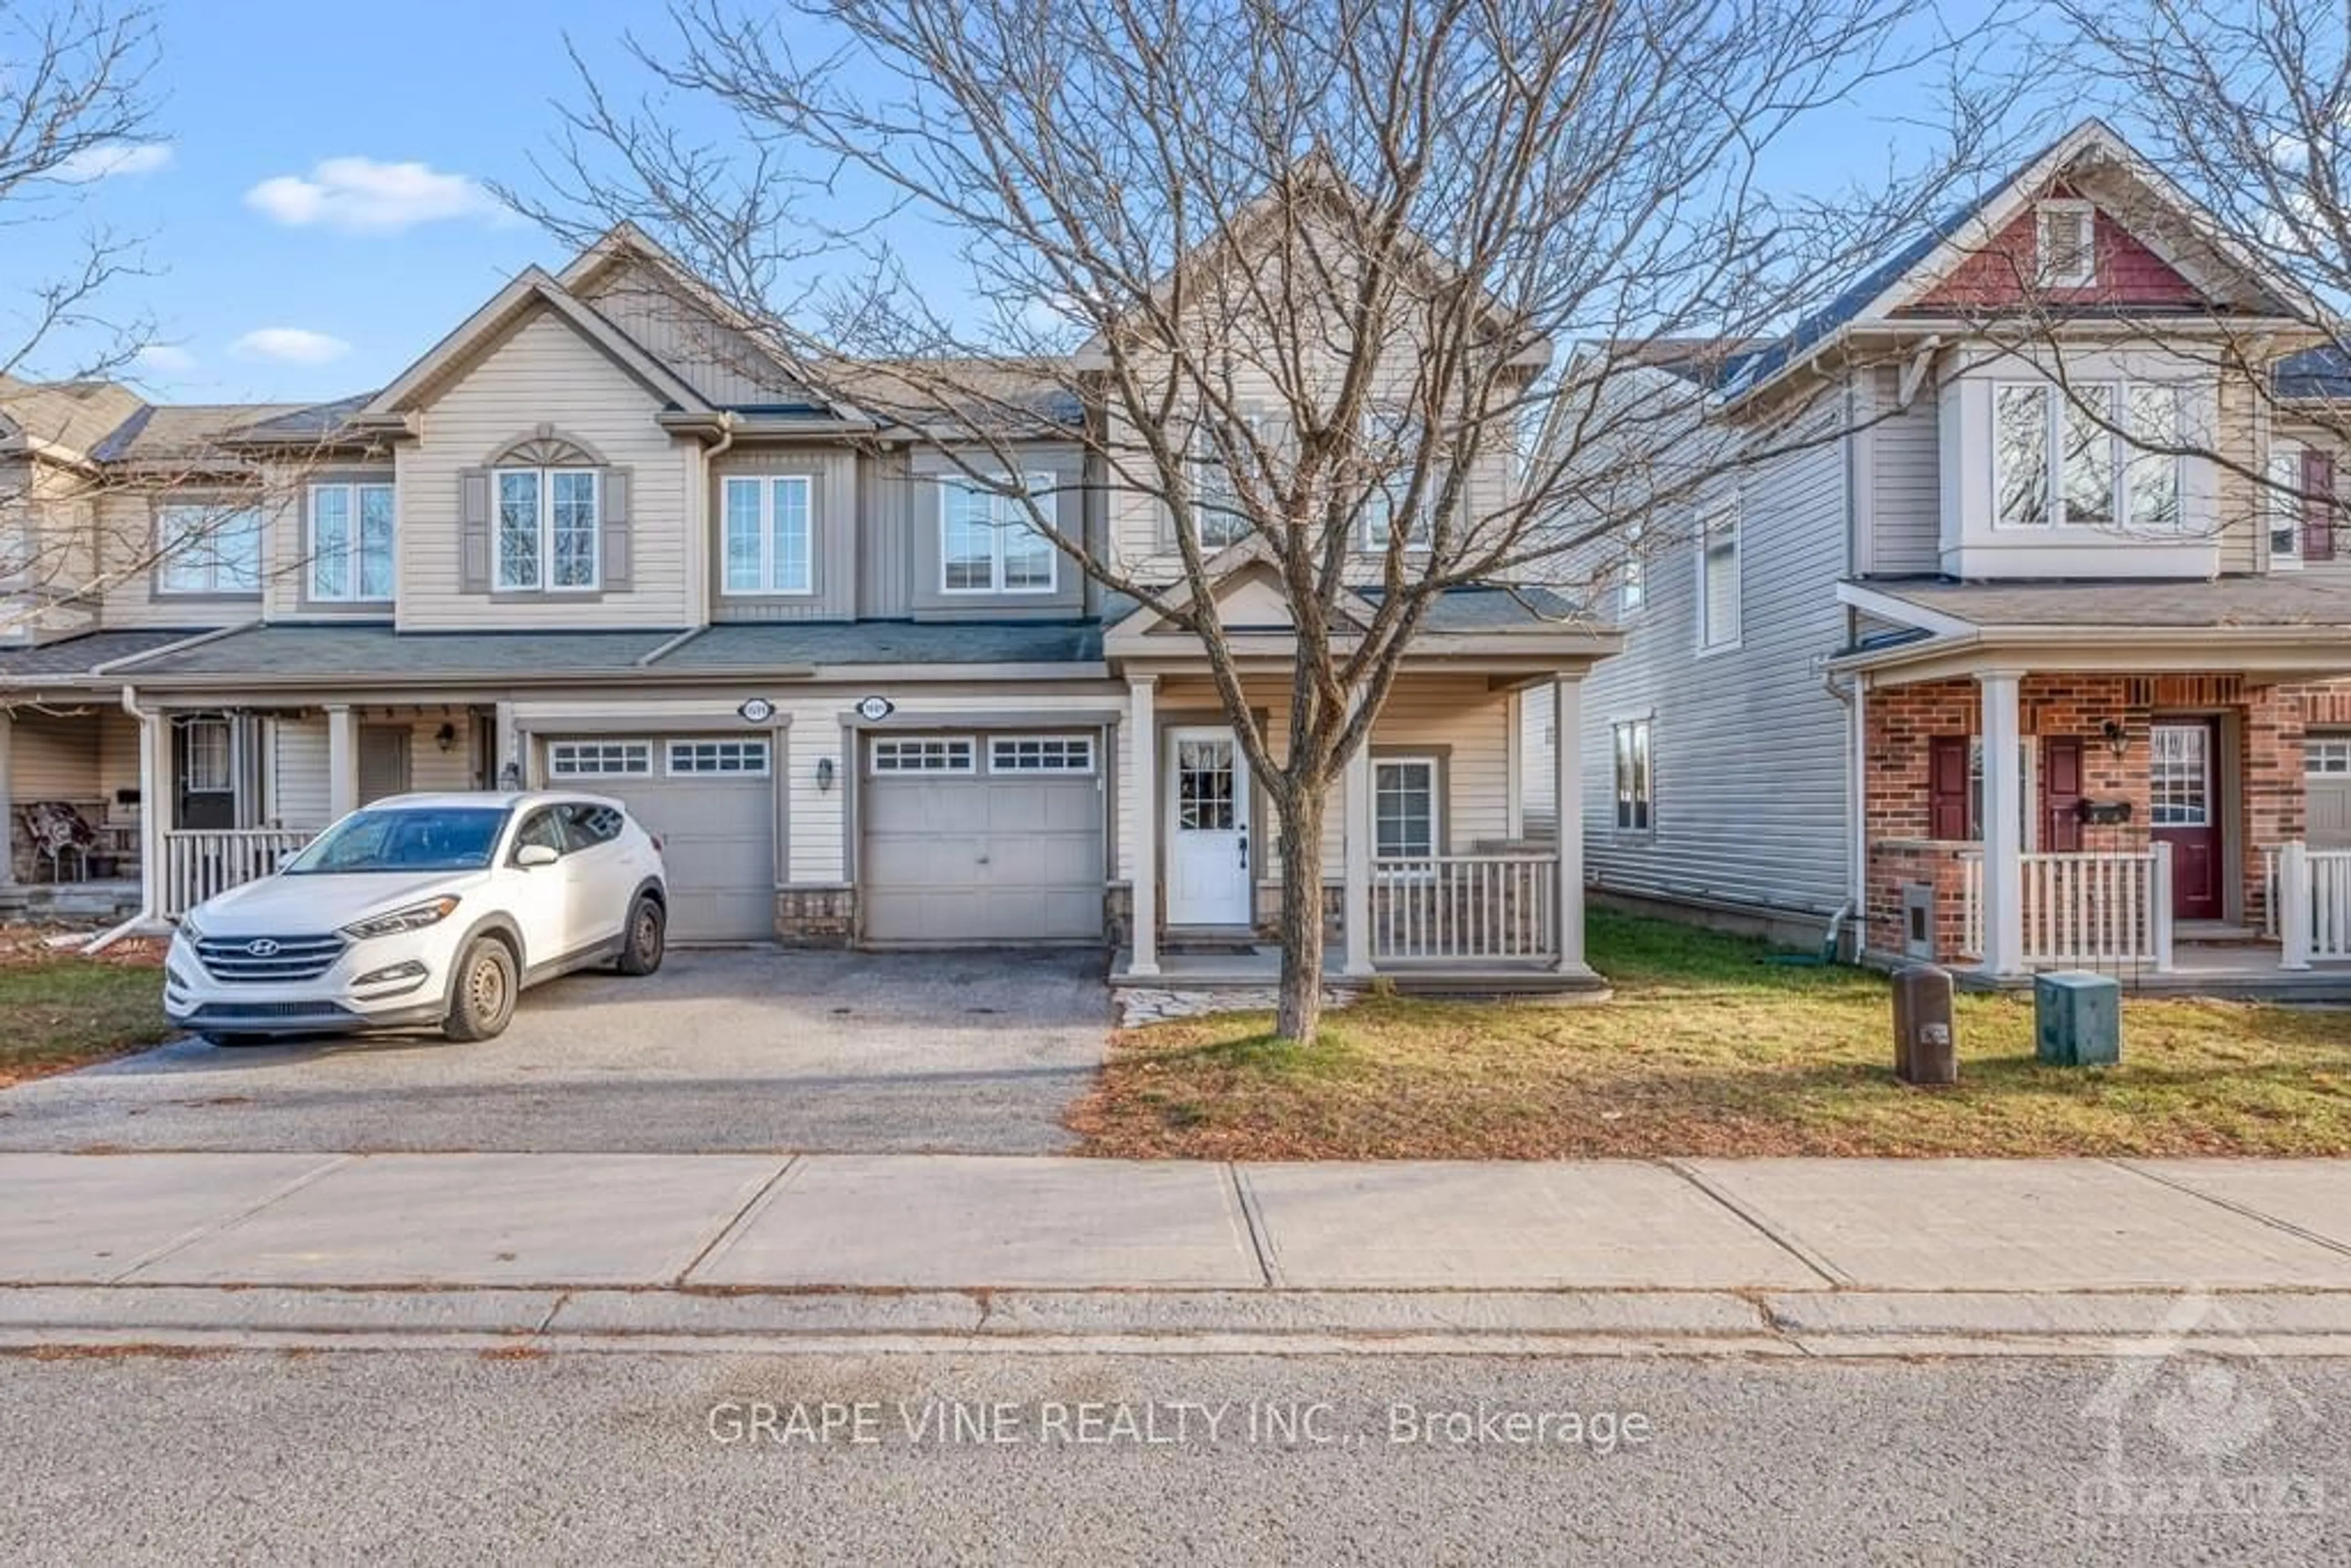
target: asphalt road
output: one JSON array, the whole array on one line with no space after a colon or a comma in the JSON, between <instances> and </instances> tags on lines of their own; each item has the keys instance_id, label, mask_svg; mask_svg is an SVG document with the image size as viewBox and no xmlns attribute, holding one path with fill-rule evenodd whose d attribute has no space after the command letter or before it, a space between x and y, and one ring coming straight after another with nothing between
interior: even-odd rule
<instances>
[{"instance_id":1,"label":"asphalt road","mask_svg":"<svg viewBox=\"0 0 2351 1568\"><path fill-rule=\"evenodd\" d=\"M1101 1358L1045 1355L853 1359L252 1353L202 1358L0 1359L0 1560L33 1564L352 1560L839 1561L1324 1563L2342 1562L2351 1552L2351 1430L2326 1418L2351 1396L2351 1363L2001 1362L1793 1364L1413 1358ZM935 1435L939 1401L964 1401L964 1441L913 1440L908 1421ZM854 1408L822 1439L825 1403L872 1406L875 1442L859 1443ZM1399 1409L1436 1442L1395 1442Z\"/></svg>"},{"instance_id":2,"label":"asphalt road","mask_svg":"<svg viewBox=\"0 0 2351 1568\"><path fill-rule=\"evenodd\" d=\"M561 978L528 993L508 1032L495 1040L458 1046L433 1037L382 1035L225 1050L191 1040L94 1069L0 1091L0 1150L441 1151L659 1153L756 1151L1057 1153L1075 1142L1059 1124L1063 1108L1092 1082L1111 1023L1099 954L966 953L879 955L751 950L674 951L658 975L639 980L596 973Z\"/></svg>"}]
</instances>

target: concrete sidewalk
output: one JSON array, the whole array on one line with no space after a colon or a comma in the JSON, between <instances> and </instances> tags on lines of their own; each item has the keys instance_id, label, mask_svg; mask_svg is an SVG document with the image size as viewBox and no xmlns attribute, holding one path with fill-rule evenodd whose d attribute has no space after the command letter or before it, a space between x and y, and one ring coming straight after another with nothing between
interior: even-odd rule
<instances>
[{"instance_id":1,"label":"concrete sidewalk","mask_svg":"<svg viewBox=\"0 0 2351 1568\"><path fill-rule=\"evenodd\" d=\"M0 1155L0 1343L180 1333L516 1335L568 1343L604 1337L1000 1336L1093 1342L1174 1334L1240 1343L1533 1339L1813 1349L2008 1336L2240 1334L2351 1353L2351 1162L1812 1160L1240 1166L945 1155Z\"/></svg>"}]
</instances>

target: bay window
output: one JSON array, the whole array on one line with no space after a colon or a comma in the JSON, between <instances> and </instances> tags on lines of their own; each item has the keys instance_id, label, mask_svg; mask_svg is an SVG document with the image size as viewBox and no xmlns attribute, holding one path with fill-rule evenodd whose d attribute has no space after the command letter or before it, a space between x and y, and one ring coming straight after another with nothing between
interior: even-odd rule
<instances>
[{"instance_id":1,"label":"bay window","mask_svg":"<svg viewBox=\"0 0 2351 1568\"><path fill-rule=\"evenodd\" d=\"M1994 388L1993 442L1995 525L2005 528L2125 526L2133 530L2176 533L2183 525L2181 459L2175 452L2146 449L2180 446L2186 439L2184 398L2180 387L2158 383L2082 382L2062 388L2049 382L2003 383Z\"/></svg>"},{"instance_id":2,"label":"bay window","mask_svg":"<svg viewBox=\"0 0 2351 1568\"><path fill-rule=\"evenodd\" d=\"M318 601L369 601L391 600L393 589L394 488L390 482L373 483L327 483L309 487L308 550L309 597Z\"/></svg>"},{"instance_id":3,"label":"bay window","mask_svg":"<svg viewBox=\"0 0 2351 1568\"><path fill-rule=\"evenodd\" d=\"M599 471L586 468L504 468L495 470L494 587L496 591L593 591L601 586L601 494Z\"/></svg>"},{"instance_id":4,"label":"bay window","mask_svg":"<svg viewBox=\"0 0 2351 1568\"><path fill-rule=\"evenodd\" d=\"M806 594L813 591L812 482L806 475L772 477L730 476L724 481L723 592L729 594Z\"/></svg>"},{"instance_id":5,"label":"bay window","mask_svg":"<svg viewBox=\"0 0 2351 1568\"><path fill-rule=\"evenodd\" d=\"M168 594L209 595L248 595L259 593L262 584L262 520L259 509L252 505L205 504L171 504L157 508L157 592Z\"/></svg>"}]
</instances>

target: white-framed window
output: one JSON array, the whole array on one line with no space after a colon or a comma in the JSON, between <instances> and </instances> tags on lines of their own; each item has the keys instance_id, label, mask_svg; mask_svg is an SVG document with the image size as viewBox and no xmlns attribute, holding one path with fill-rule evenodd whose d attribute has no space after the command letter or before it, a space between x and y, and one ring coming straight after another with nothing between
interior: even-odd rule
<instances>
[{"instance_id":1,"label":"white-framed window","mask_svg":"<svg viewBox=\"0 0 2351 1568\"><path fill-rule=\"evenodd\" d=\"M2038 281L2042 287L2060 288L2085 287L2095 284L2096 268L2095 207L2090 202L2075 199L2049 199L2038 203L2035 209Z\"/></svg>"},{"instance_id":2,"label":"white-framed window","mask_svg":"<svg viewBox=\"0 0 2351 1568\"><path fill-rule=\"evenodd\" d=\"M2263 498L2269 531L2272 569L2296 570L2302 563L2304 448L2299 443L2283 438L2272 438L2265 470L2267 484Z\"/></svg>"},{"instance_id":3,"label":"white-framed window","mask_svg":"<svg viewBox=\"0 0 2351 1568\"><path fill-rule=\"evenodd\" d=\"M1380 554L1389 549L1411 480L1414 463L1426 452L1423 490L1417 504L1403 521L1403 547L1408 553L1430 549L1437 507L1449 476L1437 445L1425 439L1425 423L1409 411L1377 405L1367 413L1366 450L1379 481L1371 487L1363 509L1363 550Z\"/></svg>"},{"instance_id":4,"label":"white-framed window","mask_svg":"<svg viewBox=\"0 0 2351 1568\"><path fill-rule=\"evenodd\" d=\"M164 594L214 595L250 595L259 592L262 585L262 514L256 506L189 503L162 506L157 512L159 558L155 591Z\"/></svg>"},{"instance_id":5,"label":"white-framed window","mask_svg":"<svg viewBox=\"0 0 2351 1568\"><path fill-rule=\"evenodd\" d=\"M2312 735L2304 737L2304 772L2311 777L2339 777L2351 775L2351 735Z\"/></svg>"},{"instance_id":6,"label":"white-framed window","mask_svg":"<svg viewBox=\"0 0 2351 1568\"><path fill-rule=\"evenodd\" d=\"M977 771L977 747L971 737L917 737L876 738L870 743L871 769L877 774L932 773L971 774Z\"/></svg>"},{"instance_id":7,"label":"white-framed window","mask_svg":"<svg viewBox=\"0 0 2351 1568\"><path fill-rule=\"evenodd\" d=\"M1645 524L1637 520L1626 524L1623 537L1624 551L1619 572L1620 615L1628 617L1640 609L1646 599L1646 576Z\"/></svg>"},{"instance_id":8,"label":"white-framed window","mask_svg":"<svg viewBox=\"0 0 2351 1568\"><path fill-rule=\"evenodd\" d=\"M1058 586L1057 550L1051 539L1034 526L1026 502L966 478L950 476L940 481L940 587L942 593L1052 593ZM1023 475L1020 484L1040 507L1051 507L1055 482L1050 475ZM1008 476L998 476L994 484L1009 484Z\"/></svg>"},{"instance_id":9,"label":"white-framed window","mask_svg":"<svg viewBox=\"0 0 2351 1568\"><path fill-rule=\"evenodd\" d=\"M2182 458L2175 453L2143 450L2144 446L2179 446L2187 438L2184 390L2167 383L2083 382L2065 389L2043 382L1999 383L1993 388L1993 483L1995 528L2025 528L2074 526L2112 528L2120 518L2133 530L2172 533L2183 527Z\"/></svg>"},{"instance_id":10,"label":"white-framed window","mask_svg":"<svg viewBox=\"0 0 2351 1568\"><path fill-rule=\"evenodd\" d=\"M670 776L712 776L766 777L770 771L770 743L765 738L734 738L726 739L672 739L665 744L665 768Z\"/></svg>"},{"instance_id":11,"label":"white-framed window","mask_svg":"<svg viewBox=\"0 0 2351 1568\"><path fill-rule=\"evenodd\" d=\"M1429 860L1441 853L1440 772L1437 758L1426 757L1378 757L1373 762L1374 853L1381 860Z\"/></svg>"},{"instance_id":12,"label":"white-framed window","mask_svg":"<svg viewBox=\"0 0 2351 1568\"><path fill-rule=\"evenodd\" d=\"M1093 739L1087 736L1059 737L1005 736L989 738L989 767L992 773L1092 774L1095 766Z\"/></svg>"},{"instance_id":13,"label":"white-framed window","mask_svg":"<svg viewBox=\"0 0 2351 1568\"><path fill-rule=\"evenodd\" d=\"M550 778L560 779L651 777L653 770L652 742L635 739L569 740L550 742L548 750L548 768Z\"/></svg>"},{"instance_id":14,"label":"white-framed window","mask_svg":"<svg viewBox=\"0 0 2351 1568\"><path fill-rule=\"evenodd\" d=\"M2155 827L2208 827L2211 821L2210 732L2204 725L2157 725L2150 728L2151 760L2149 769L2150 822Z\"/></svg>"},{"instance_id":15,"label":"white-framed window","mask_svg":"<svg viewBox=\"0 0 2351 1568\"><path fill-rule=\"evenodd\" d=\"M1736 646L1741 637L1741 517L1736 497L1717 504L1707 516L1701 530L1698 556L1698 631L1701 651Z\"/></svg>"},{"instance_id":16,"label":"white-framed window","mask_svg":"<svg viewBox=\"0 0 2351 1568\"><path fill-rule=\"evenodd\" d=\"M601 486L598 469L503 467L494 471L493 584L495 591L594 591L601 587Z\"/></svg>"},{"instance_id":17,"label":"white-framed window","mask_svg":"<svg viewBox=\"0 0 2351 1568\"><path fill-rule=\"evenodd\" d=\"M202 717L185 721L181 731L181 786L187 793L225 793L233 790L233 749L229 720L214 717Z\"/></svg>"},{"instance_id":18,"label":"white-framed window","mask_svg":"<svg viewBox=\"0 0 2351 1568\"><path fill-rule=\"evenodd\" d=\"M1189 477L1194 499L1192 513L1196 538L1202 550L1211 552L1228 547L1249 534L1249 522L1240 507L1238 486L1220 454L1214 431L1204 423L1195 427L1188 455ZM1242 416L1242 430L1235 434L1230 444L1246 455L1254 441L1262 441L1265 426L1261 417L1252 412Z\"/></svg>"},{"instance_id":19,"label":"white-framed window","mask_svg":"<svg viewBox=\"0 0 2351 1568\"><path fill-rule=\"evenodd\" d=\"M1622 832L1649 832L1653 824L1654 802L1651 758L1652 719L1644 717L1618 722L1613 726L1614 749L1614 827Z\"/></svg>"},{"instance_id":20,"label":"white-framed window","mask_svg":"<svg viewBox=\"0 0 2351 1568\"><path fill-rule=\"evenodd\" d=\"M723 483L723 592L728 594L807 594L813 591L813 550L812 480L807 476L728 476Z\"/></svg>"},{"instance_id":21,"label":"white-framed window","mask_svg":"<svg viewBox=\"0 0 2351 1568\"><path fill-rule=\"evenodd\" d=\"M393 597L395 493L391 482L316 484L309 487L308 550L309 598L322 601L386 601Z\"/></svg>"}]
</instances>

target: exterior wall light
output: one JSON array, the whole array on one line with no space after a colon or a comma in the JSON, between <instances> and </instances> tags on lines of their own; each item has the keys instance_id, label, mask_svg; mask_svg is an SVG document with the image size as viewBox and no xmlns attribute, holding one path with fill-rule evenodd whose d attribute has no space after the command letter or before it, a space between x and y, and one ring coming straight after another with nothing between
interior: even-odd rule
<instances>
[{"instance_id":1,"label":"exterior wall light","mask_svg":"<svg viewBox=\"0 0 2351 1568\"><path fill-rule=\"evenodd\" d=\"M833 786L836 771L834 760L831 757L820 758L816 763L815 775L817 786L820 793L829 792Z\"/></svg>"},{"instance_id":2,"label":"exterior wall light","mask_svg":"<svg viewBox=\"0 0 2351 1568\"><path fill-rule=\"evenodd\" d=\"M2103 722L2101 728L2101 737L2112 755L2119 759L2126 755L2128 744L2126 728L2120 721L2110 718Z\"/></svg>"}]
</instances>

